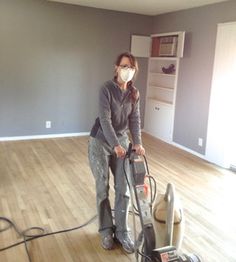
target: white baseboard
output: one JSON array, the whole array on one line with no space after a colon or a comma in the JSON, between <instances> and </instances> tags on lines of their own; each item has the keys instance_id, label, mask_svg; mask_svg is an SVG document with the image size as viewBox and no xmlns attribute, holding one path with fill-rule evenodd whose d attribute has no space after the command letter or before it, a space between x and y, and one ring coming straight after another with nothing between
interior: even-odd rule
<instances>
[{"instance_id":1,"label":"white baseboard","mask_svg":"<svg viewBox=\"0 0 236 262\"><path fill-rule=\"evenodd\" d=\"M192 150L177 143L172 141L166 141L162 140L164 142L179 148L183 150L199 157L205 160L207 160L205 156L206 155L203 155ZM143 129L142 130L142 131L160 140L162 139L158 138L149 133Z\"/></svg>"},{"instance_id":2,"label":"white baseboard","mask_svg":"<svg viewBox=\"0 0 236 262\"><path fill-rule=\"evenodd\" d=\"M190 149L179 144L174 142L171 142L171 144L179 148L192 154L198 156L198 157L203 159L206 160L207 160L205 156L206 155L203 155L197 152Z\"/></svg>"},{"instance_id":3,"label":"white baseboard","mask_svg":"<svg viewBox=\"0 0 236 262\"><path fill-rule=\"evenodd\" d=\"M0 141L9 141L26 140L42 139L57 138L67 137L82 136L88 136L89 134L89 132L82 132L78 133L74 133L56 134L39 135L27 136L22 136L4 137L0 137Z\"/></svg>"}]
</instances>

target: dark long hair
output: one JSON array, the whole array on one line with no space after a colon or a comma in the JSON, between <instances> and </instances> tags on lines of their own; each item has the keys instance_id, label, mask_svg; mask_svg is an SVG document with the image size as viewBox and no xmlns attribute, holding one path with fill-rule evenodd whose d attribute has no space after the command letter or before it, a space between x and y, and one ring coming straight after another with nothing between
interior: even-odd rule
<instances>
[{"instance_id":1,"label":"dark long hair","mask_svg":"<svg viewBox=\"0 0 236 262\"><path fill-rule=\"evenodd\" d=\"M119 66L123 57L127 57L129 59L131 66L135 69L135 73L134 78L137 74L138 70L138 64L137 60L132 54L128 52L124 52L119 55L118 56L115 63L116 66ZM130 98L133 104L134 104L138 101L139 97L139 92L137 88L133 85L133 81L132 80L127 83L128 87L129 88L131 92L130 94ZM115 72L114 81L117 82L117 78L118 78L117 72Z\"/></svg>"}]
</instances>

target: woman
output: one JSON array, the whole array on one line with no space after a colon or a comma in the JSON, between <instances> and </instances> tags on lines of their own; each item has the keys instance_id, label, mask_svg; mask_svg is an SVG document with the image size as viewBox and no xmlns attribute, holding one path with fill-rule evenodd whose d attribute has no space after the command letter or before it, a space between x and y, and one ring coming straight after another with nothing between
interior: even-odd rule
<instances>
[{"instance_id":1,"label":"woman","mask_svg":"<svg viewBox=\"0 0 236 262\"><path fill-rule=\"evenodd\" d=\"M104 249L112 249L114 246L114 237L120 242L124 250L129 253L134 253L134 244L132 240L128 229L127 220L129 204L129 195L127 183L124 172L123 165L123 161L128 148L129 140L127 132L130 131L133 147L139 155L144 155L145 151L142 145L141 136L139 102L139 92L133 85L132 81L138 70L138 66L137 61L133 55L127 52L119 55L115 65L115 75L113 80L105 82L100 91L99 100L99 110L98 117L91 131L89 143L89 160L91 169L96 182L96 195L99 225L99 230L101 237L101 243ZM109 167L114 177L115 193L115 215L114 219L115 225L113 223L110 203L109 200Z\"/></svg>"}]
</instances>

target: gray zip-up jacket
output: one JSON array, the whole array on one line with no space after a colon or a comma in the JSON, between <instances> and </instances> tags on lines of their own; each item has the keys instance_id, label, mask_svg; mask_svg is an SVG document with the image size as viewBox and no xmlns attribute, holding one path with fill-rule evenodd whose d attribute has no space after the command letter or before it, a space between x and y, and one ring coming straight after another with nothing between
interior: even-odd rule
<instances>
[{"instance_id":1,"label":"gray zip-up jacket","mask_svg":"<svg viewBox=\"0 0 236 262\"><path fill-rule=\"evenodd\" d=\"M128 129L130 132L133 144L141 144L141 126L139 103L140 105L139 99L134 105L131 100L130 97L131 90L130 92L129 88L123 92L118 85L114 81L110 80L105 82L100 90L99 99L99 114L93 127L90 134L91 136L102 140L107 142L113 149L115 145L119 145L119 141L118 138L127 134Z\"/></svg>"}]
</instances>

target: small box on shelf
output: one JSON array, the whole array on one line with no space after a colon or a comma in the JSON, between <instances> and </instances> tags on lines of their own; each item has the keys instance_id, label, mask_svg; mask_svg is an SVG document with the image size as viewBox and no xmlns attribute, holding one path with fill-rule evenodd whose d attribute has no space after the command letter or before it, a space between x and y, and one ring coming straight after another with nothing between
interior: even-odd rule
<instances>
[{"instance_id":1,"label":"small box on shelf","mask_svg":"<svg viewBox=\"0 0 236 262\"><path fill-rule=\"evenodd\" d=\"M152 47L151 53L151 57L182 57L183 55L183 47L185 32L178 32L176 33L168 33L162 34L152 35L152 42L151 49Z\"/></svg>"}]
</instances>

